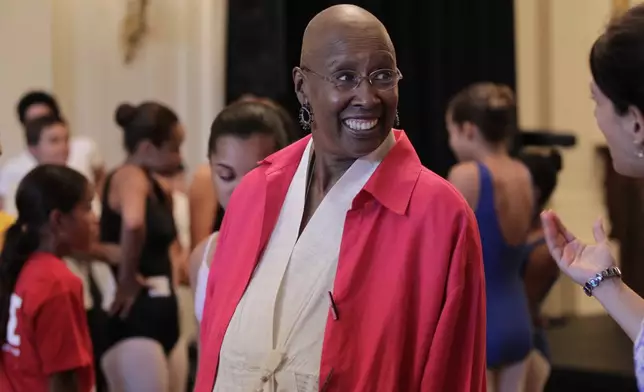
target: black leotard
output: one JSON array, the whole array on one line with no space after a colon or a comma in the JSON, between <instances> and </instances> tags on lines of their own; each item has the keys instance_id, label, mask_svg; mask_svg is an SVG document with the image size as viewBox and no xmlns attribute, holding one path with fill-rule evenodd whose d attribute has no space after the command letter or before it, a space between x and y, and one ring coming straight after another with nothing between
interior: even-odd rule
<instances>
[{"instance_id":1,"label":"black leotard","mask_svg":"<svg viewBox=\"0 0 644 392\"><path fill-rule=\"evenodd\" d=\"M139 274L145 278L163 276L169 279L171 291L170 296L160 297L153 297L149 295L147 290L142 290L132 307L127 318L122 320L119 316L110 317L107 328L109 345L111 346L121 340L132 337L147 337L158 341L163 347L166 354L173 348L179 337L179 320L177 299L172 286L172 266L170 258L170 247L177 235L172 209L172 204L168 196L151 174L146 172L151 185L151 191L147 198L145 215L146 235L139 262ZM100 221L101 241L108 243L120 243L122 218L120 214L110 208L108 198L113 172L106 179L103 196L103 209Z\"/></svg>"}]
</instances>

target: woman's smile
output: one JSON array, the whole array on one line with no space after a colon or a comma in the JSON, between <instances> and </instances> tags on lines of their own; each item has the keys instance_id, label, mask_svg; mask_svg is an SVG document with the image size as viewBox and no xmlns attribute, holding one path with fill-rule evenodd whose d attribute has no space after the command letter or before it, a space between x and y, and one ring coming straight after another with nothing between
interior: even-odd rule
<instances>
[{"instance_id":1,"label":"woman's smile","mask_svg":"<svg viewBox=\"0 0 644 392\"><path fill-rule=\"evenodd\" d=\"M349 118L342 121L343 126L348 132L348 133L357 138L366 138L371 137L376 127L379 123L379 118Z\"/></svg>"}]
</instances>

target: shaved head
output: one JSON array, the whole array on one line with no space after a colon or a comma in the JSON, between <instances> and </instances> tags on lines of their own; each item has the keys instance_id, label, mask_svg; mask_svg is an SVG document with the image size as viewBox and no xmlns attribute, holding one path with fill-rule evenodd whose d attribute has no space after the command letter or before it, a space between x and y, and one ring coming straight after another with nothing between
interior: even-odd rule
<instances>
[{"instance_id":1,"label":"shaved head","mask_svg":"<svg viewBox=\"0 0 644 392\"><path fill-rule=\"evenodd\" d=\"M393 44L383 24L372 13L353 5L337 5L328 8L316 15L309 23L304 33L299 67L293 67L293 78L295 90L301 106L300 119L305 127L310 127L313 136L316 154L325 152L336 159L353 160L371 153L388 137L395 122L398 103L398 82L402 76L398 68Z\"/></svg>"},{"instance_id":2,"label":"shaved head","mask_svg":"<svg viewBox=\"0 0 644 392\"><path fill-rule=\"evenodd\" d=\"M395 51L393 45L384 25L372 14L363 8L354 5L343 4L330 7L320 12L310 21L305 30L301 49L300 64L306 64L311 61L311 57L316 57L320 55L329 55L333 48L340 46L344 41L354 38L365 38L380 39L382 43L382 49L389 50L395 56Z\"/></svg>"}]
</instances>

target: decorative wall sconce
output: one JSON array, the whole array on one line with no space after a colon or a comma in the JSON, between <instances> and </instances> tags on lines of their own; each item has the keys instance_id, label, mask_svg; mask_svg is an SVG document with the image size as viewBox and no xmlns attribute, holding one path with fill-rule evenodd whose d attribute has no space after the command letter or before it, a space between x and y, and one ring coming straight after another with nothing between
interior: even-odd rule
<instances>
[{"instance_id":1,"label":"decorative wall sconce","mask_svg":"<svg viewBox=\"0 0 644 392\"><path fill-rule=\"evenodd\" d=\"M630 8L630 0L612 0L612 12L614 16L618 15L624 12Z\"/></svg>"},{"instance_id":2,"label":"decorative wall sconce","mask_svg":"<svg viewBox=\"0 0 644 392\"><path fill-rule=\"evenodd\" d=\"M121 24L121 42L125 64L131 64L142 44L148 32L147 13L149 6L149 0L128 0L126 14Z\"/></svg>"}]
</instances>

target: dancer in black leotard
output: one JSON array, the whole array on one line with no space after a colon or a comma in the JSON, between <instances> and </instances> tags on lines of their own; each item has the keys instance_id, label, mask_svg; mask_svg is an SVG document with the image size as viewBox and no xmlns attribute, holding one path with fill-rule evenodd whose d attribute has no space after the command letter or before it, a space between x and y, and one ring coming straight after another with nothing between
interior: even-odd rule
<instances>
[{"instance_id":1,"label":"dancer in black leotard","mask_svg":"<svg viewBox=\"0 0 644 392\"><path fill-rule=\"evenodd\" d=\"M166 294L158 295L151 294L152 290L142 290L136 298L126 318L111 316L108 328L108 335L111 344L130 337L138 337L142 336L154 339L161 343L166 354L172 349L178 338L177 302L171 285L169 285ZM146 198L145 217L145 238L139 259L138 272L143 279L156 279L162 281L172 281L172 269L169 250L177 235L171 209L171 202L155 179L146 171L152 193ZM122 230L123 220L121 214L115 211L110 207L108 198L114 173L107 177L103 199L104 209L101 218L101 241L109 243L119 243L122 236ZM114 271L118 276L118 267L114 267Z\"/></svg>"},{"instance_id":2,"label":"dancer in black leotard","mask_svg":"<svg viewBox=\"0 0 644 392\"><path fill-rule=\"evenodd\" d=\"M116 112L116 120L123 129L128 158L124 163L108 176L104 187L101 223L101 242L120 244L123 259L115 269L119 282L108 326L109 348L103 358L102 365L111 390L122 392L147 391L164 392L185 390L185 377L175 372L173 358L181 358L180 354L172 355L179 336L179 320L177 300L172 283L172 267L169 248L177 238L170 197L153 177L152 172L162 173L174 170L182 162L179 151L184 133L175 114L169 109L157 103L147 102L137 107L122 104Z\"/></svg>"}]
</instances>

